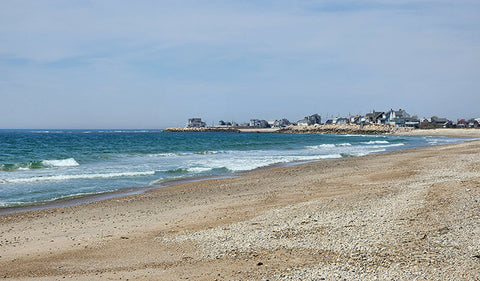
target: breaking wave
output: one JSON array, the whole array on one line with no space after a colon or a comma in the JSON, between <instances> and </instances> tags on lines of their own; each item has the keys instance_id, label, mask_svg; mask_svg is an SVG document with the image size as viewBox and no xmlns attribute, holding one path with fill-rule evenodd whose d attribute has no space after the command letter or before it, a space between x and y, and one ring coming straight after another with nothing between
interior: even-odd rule
<instances>
[{"instance_id":1,"label":"breaking wave","mask_svg":"<svg viewBox=\"0 0 480 281\"><path fill-rule=\"evenodd\" d=\"M44 166L49 167L62 167L79 166L79 163L73 158L67 158L69 159L53 160L43 160L42 163Z\"/></svg>"},{"instance_id":2,"label":"breaking wave","mask_svg":"<svg viewBox=\"0 0 480 281\"><path fill-rule=\"evenodd\" d=\"M64 167L79 166L79 163L73 158L69 158L67 159L51 160L31 161L24 163L0 164L0 171L8 171L23 170L38 169L56 167Z\"/></svg>"},{"instance_id":3,"label":"breaking wave","mask_svg":"<svg viewBox=\"0 0 480 281\"><path fill-rule=\"evenodd\" d=\"M32 182L55 181L64 181L76 179L85 179L106 178L129 177L152 175L156 174L155 171L149 171L145 172L129 172L107 173L86 174L70 175L63 175L45 176L41 176L26 178L3 179L3 183L25 183Z\"/></svg>"},{"instance_id":4,"label":"breaking wave","mask_svg":"<svg viewBox=\"0 0 480 281\"><path fill-rule=\"evenodd\" d=\"M180 156L199 155L211 155L215 154L226 153L223 151L200 151L196 152L190 152L180 153L182 152L176 153L161 153L151 154L148 156L153 157L175 157Z\"/></svg>"},{"instance_id":5,"label":"breaking wave","mask_svg":"<svg viewBox=\"0 0 480 281\"><path fill-rule=\"evenodd\" d=\"M350 146L353 144L347 143L341 143L337 144L325 144L310 146L305 146L305 148L310 149L321 149L330 148L341 147Z\"/></svg>"},{"instance_id":6,"label":"breaking wave","mask_svg":"<svg viewBox=\"0 0 480 281\"><path fill-rule=\"evenodd\" d=\"M362 142L362 144L387 144L391 143L389 141L381 140L372 140L374 141Z\"/></svg>"}]
</instances>

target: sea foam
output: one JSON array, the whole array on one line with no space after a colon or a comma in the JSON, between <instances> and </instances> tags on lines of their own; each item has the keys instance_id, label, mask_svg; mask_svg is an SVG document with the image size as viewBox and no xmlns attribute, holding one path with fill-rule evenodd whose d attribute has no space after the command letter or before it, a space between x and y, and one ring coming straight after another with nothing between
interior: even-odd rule
<instances>
[{"instance_id":1,"label":"sea foam","mask_svg":"<svg viewBox=\"0 0 480 281\"><path fill-rule=\"evenodd\" d=\"M21 178L3 179L3 183L26 183L30 182L51 181L64 181L78 179L84 179L105 178L128 177L143 176L150 175L154 175L156 171L147 171L145 172L129 172L107 173L86 174L68 175L41 176L35 177L25 178Z\"/></svg>"},{"instance_id":2,"label":"sea foam","mask_svg":"<svg viewBox=\"0 0 480 281\"><path fill-rule=\"evenodd\" d=\"M375 141L362 142L362 144L389 144L390 142L383 140L373 140Z\"/></svg>"},{"instance_id":3,"label":"sea foam","mask_svg":"<svg viewBox=\"0 0 480 281\"><path fill-rule=\"evenodd\" d=\"M69 159L51 160L43 160L42 163L44 166L49 167L62 167L79 166L79 163L73 158L67 158Z\"/></svg>"}]
</instances>

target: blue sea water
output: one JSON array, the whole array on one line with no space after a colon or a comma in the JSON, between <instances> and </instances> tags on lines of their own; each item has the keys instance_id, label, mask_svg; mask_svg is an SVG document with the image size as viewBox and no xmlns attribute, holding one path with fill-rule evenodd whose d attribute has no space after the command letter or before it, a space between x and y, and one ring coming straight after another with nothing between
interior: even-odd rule
<instances>
[{"instance_id":1,"label":"blue sea water","mask_svg":"<svg viewBox=\"0 0 480 281\"><path fill-rule=\"evenodd\" d=\"M387 151L439 144L461 142L465 139L430 137L339 135L231 133L175 133L140 131L116 131L54 130L49 131L7 130L0 130L0 207L7 207L40 204L56 200L114 191L123 189L158 185L168 180L202 176L227 175L242 171L246 171L275 164L358 156Z\"/></svg>"}]
</instances>

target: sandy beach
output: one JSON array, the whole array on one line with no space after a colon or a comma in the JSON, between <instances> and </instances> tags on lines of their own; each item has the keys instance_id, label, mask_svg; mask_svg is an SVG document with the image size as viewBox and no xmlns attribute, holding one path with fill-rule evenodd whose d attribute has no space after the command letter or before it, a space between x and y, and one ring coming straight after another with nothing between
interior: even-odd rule
<instances>
[{"instance_id":1,"label":"sandy beach","mask_svg":"<svg viewBox=\"0 0 480 281\"><path fill-rule=\"evenodd\" d=\"M185 183L158 189L142 194L115 198L89 204L4 215L0 217L0 277L15 280L372 280L480 280L480 140L457 144L428 147L357 157L314 162L297 166L261 170L226 179L214 179Z\"/></svg>"},{"instance_id":2,"label":"sandy beach","mask_svg":"<svg viewBox=\"0 0 480 281\"><path fill-rule=\"evenodd\" d=\"M399 131L395 133L398 135L421 136L440 136L450 137L473 138L480 138L480 129L472 128L466 129L444 128L440 128L438 129L418 129L407 131Z\"/></svg>"}]
</instances>

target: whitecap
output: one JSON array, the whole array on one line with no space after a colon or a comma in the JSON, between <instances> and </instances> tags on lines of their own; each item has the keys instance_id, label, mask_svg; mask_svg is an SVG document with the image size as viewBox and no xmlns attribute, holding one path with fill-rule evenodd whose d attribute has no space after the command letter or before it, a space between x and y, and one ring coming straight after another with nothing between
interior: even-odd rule
<instances>
[{"instance_id":1,"label":"whitecap","mask_svg":"<svg viewBox=\"0 0 480 281\"><path fill-rule=\"evenodd\" d=\"M188 168L187 171L193 173L200 173L212 170L212 168L202 167L191 167L193 168Z\"/></svg>"},{"instance_id":2,"label":"whitecap","mask_svg":"<svg viewBox=\"0 0 480 281\"><path fill-rule=\"evenodd\" d=\"M312 149L319 149L330 148L334 148L335 146L335 144L320 144L322 145L309 146L305 146L305 148Z\"/></svg>"},{"instance_id":3,"label":"whitecap","mask_svg":"<svg viewBox=\"0 0 480 281\"><path fill-rule=\"evenodd\" d=\"M339 143L341 144L337 144L337 146L351 146L351 144L349 143Z\"/></svg>"},{"instance_id":4,"label":"whitecap","mask_svg":"<svg viewBox=\"0 0 480 281\"><path fill-rule=\"evenodd\" d=\"M390 142L383 140L376 140L374 141L362 142L362 144L389 144Z\"/></svg>"},{"instance_id":5,"label":"whitecap","mask_svg":"<svg viewBox=\"0 0 480 281\"><path fill-rule=\"evenodd\" d=\"M43 160L42 163L44 166L49 167L62 167L79 166L79 163L73 158L67 158L69 159L51 160Z\"/></svg>"},{"instance_id":6,"label":"whitecap","mask_svg":"<svg viewBox=\"0 0 480 281\"><path fill-rule=\"evenodd\" d=\"M30 182L51 181L65 181L75 179L85 179L104 178L127 177L143 176L150 175L154 175L156 171L148 171L144 172L130 172L108 173L82 174L72 175L62 175L46 176L42 176L26 178L21 178L3 179L5 183L26 183Z\"/></svg>"}]
</instances>

